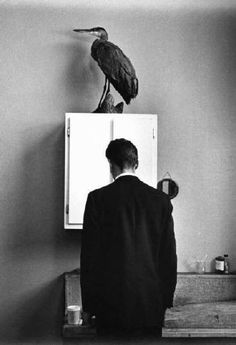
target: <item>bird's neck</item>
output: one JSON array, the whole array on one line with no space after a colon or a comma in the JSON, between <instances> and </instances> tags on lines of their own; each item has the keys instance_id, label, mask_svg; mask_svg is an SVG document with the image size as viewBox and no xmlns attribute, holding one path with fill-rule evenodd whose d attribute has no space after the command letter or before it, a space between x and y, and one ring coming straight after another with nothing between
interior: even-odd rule
<instances>
[{"instance_id":1,"label":"bird's neck","mask_svg":"<svg viewBox=\"0 0 236 345\"><path fill-rule=\"evenodd\" d=\"M101 31L99 37L100 35L100 39L104 40L108 40L108 35L106 31Z\"/></svg>"}]
</instances>

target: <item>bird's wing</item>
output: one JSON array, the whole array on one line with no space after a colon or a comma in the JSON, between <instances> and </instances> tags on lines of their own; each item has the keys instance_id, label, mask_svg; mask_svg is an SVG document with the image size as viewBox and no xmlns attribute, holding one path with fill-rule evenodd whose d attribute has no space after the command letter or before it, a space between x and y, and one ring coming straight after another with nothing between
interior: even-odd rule
<instances>
[{"instance_id":1,"label":"bird's wing","mask_svg":"<svg viewBox=\"0 0 236 345\"><path fill-rule=\"evenodd\" d=\"M102 40L95 40L92 46L91 53L92 57L96 60L99 66L108 79L115 88L122 96L126 102L128 104L132 98L135 98L138 92L138 80L136 76L135 70L131 62L127 56L123 52L119 47L108 41Z\"/></svg>"}]
</instances>

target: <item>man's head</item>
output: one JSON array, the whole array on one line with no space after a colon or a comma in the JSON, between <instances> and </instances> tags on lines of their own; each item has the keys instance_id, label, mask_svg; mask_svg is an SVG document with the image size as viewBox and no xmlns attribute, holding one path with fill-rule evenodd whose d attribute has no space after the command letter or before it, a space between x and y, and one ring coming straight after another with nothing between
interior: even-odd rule
<instances>
[{"instance_id":1,"label":"man's head","mask_svg":"<svg viewBox=\"0 0 236 345\"><path fill-rule=\"evenodd\" d=\"M135 170L138 166L138 153L137 149L133 143L123 138L121 139L116 139L111 141L108 146L106 150L106 156L110 164L110 169L112 174L114 178L120 174L120 173L127 172L134 172Z\"/></svg>"}]
</instances>

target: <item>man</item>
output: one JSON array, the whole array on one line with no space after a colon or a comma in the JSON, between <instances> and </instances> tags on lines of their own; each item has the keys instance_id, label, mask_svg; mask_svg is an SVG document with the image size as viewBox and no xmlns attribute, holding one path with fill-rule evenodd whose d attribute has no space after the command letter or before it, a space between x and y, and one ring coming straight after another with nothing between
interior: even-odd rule
<instances>
[{"instance_id":1,"label":"man","mask_svg":"<svg viewBox=\"0 0 236 345\"><path fill-rule=\"evenodd\" d=\"M82 235L81 262L81 282L82 300L84 315L95 315L97 329L99 333L114 332L129 332L143 331L148 333L154 330L160 335L166 308L171 307L176 283L176 268L177 264L175 240L172 216L172 206L167 195L144 183L135 175L135 171L138 166L138 153L136 148L130 141L123 139L117 139L110 142L105 153L115 182L89 193L84 214L84 227Z\"/></svg>"}]
</instances>

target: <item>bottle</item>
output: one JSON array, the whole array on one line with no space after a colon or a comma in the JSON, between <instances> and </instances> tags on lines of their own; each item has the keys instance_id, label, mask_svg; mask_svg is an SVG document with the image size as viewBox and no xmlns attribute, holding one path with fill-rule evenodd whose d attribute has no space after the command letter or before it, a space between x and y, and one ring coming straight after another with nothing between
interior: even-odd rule
<instances>
[{"instance_id":1,"label":"bottle","mask_svg":"<svg viewBox=\"0 0 236 345\"><path fill-rule=\"evenodd\" d=\"M225 258L223 256L219 256L215 258L215 269L216 273L220 273L221 274L225 272Z\"/></svg>"},{"instance_id":2,"label":"bottle","mask_svg":"<svg viewBox=\"0 0 236 345\"><path fill-rule=\"evenodd\" d=\"M224 272L225 274L229 274L229 265L228 254L224 254Z\"/></svg>"}]
</instances>

